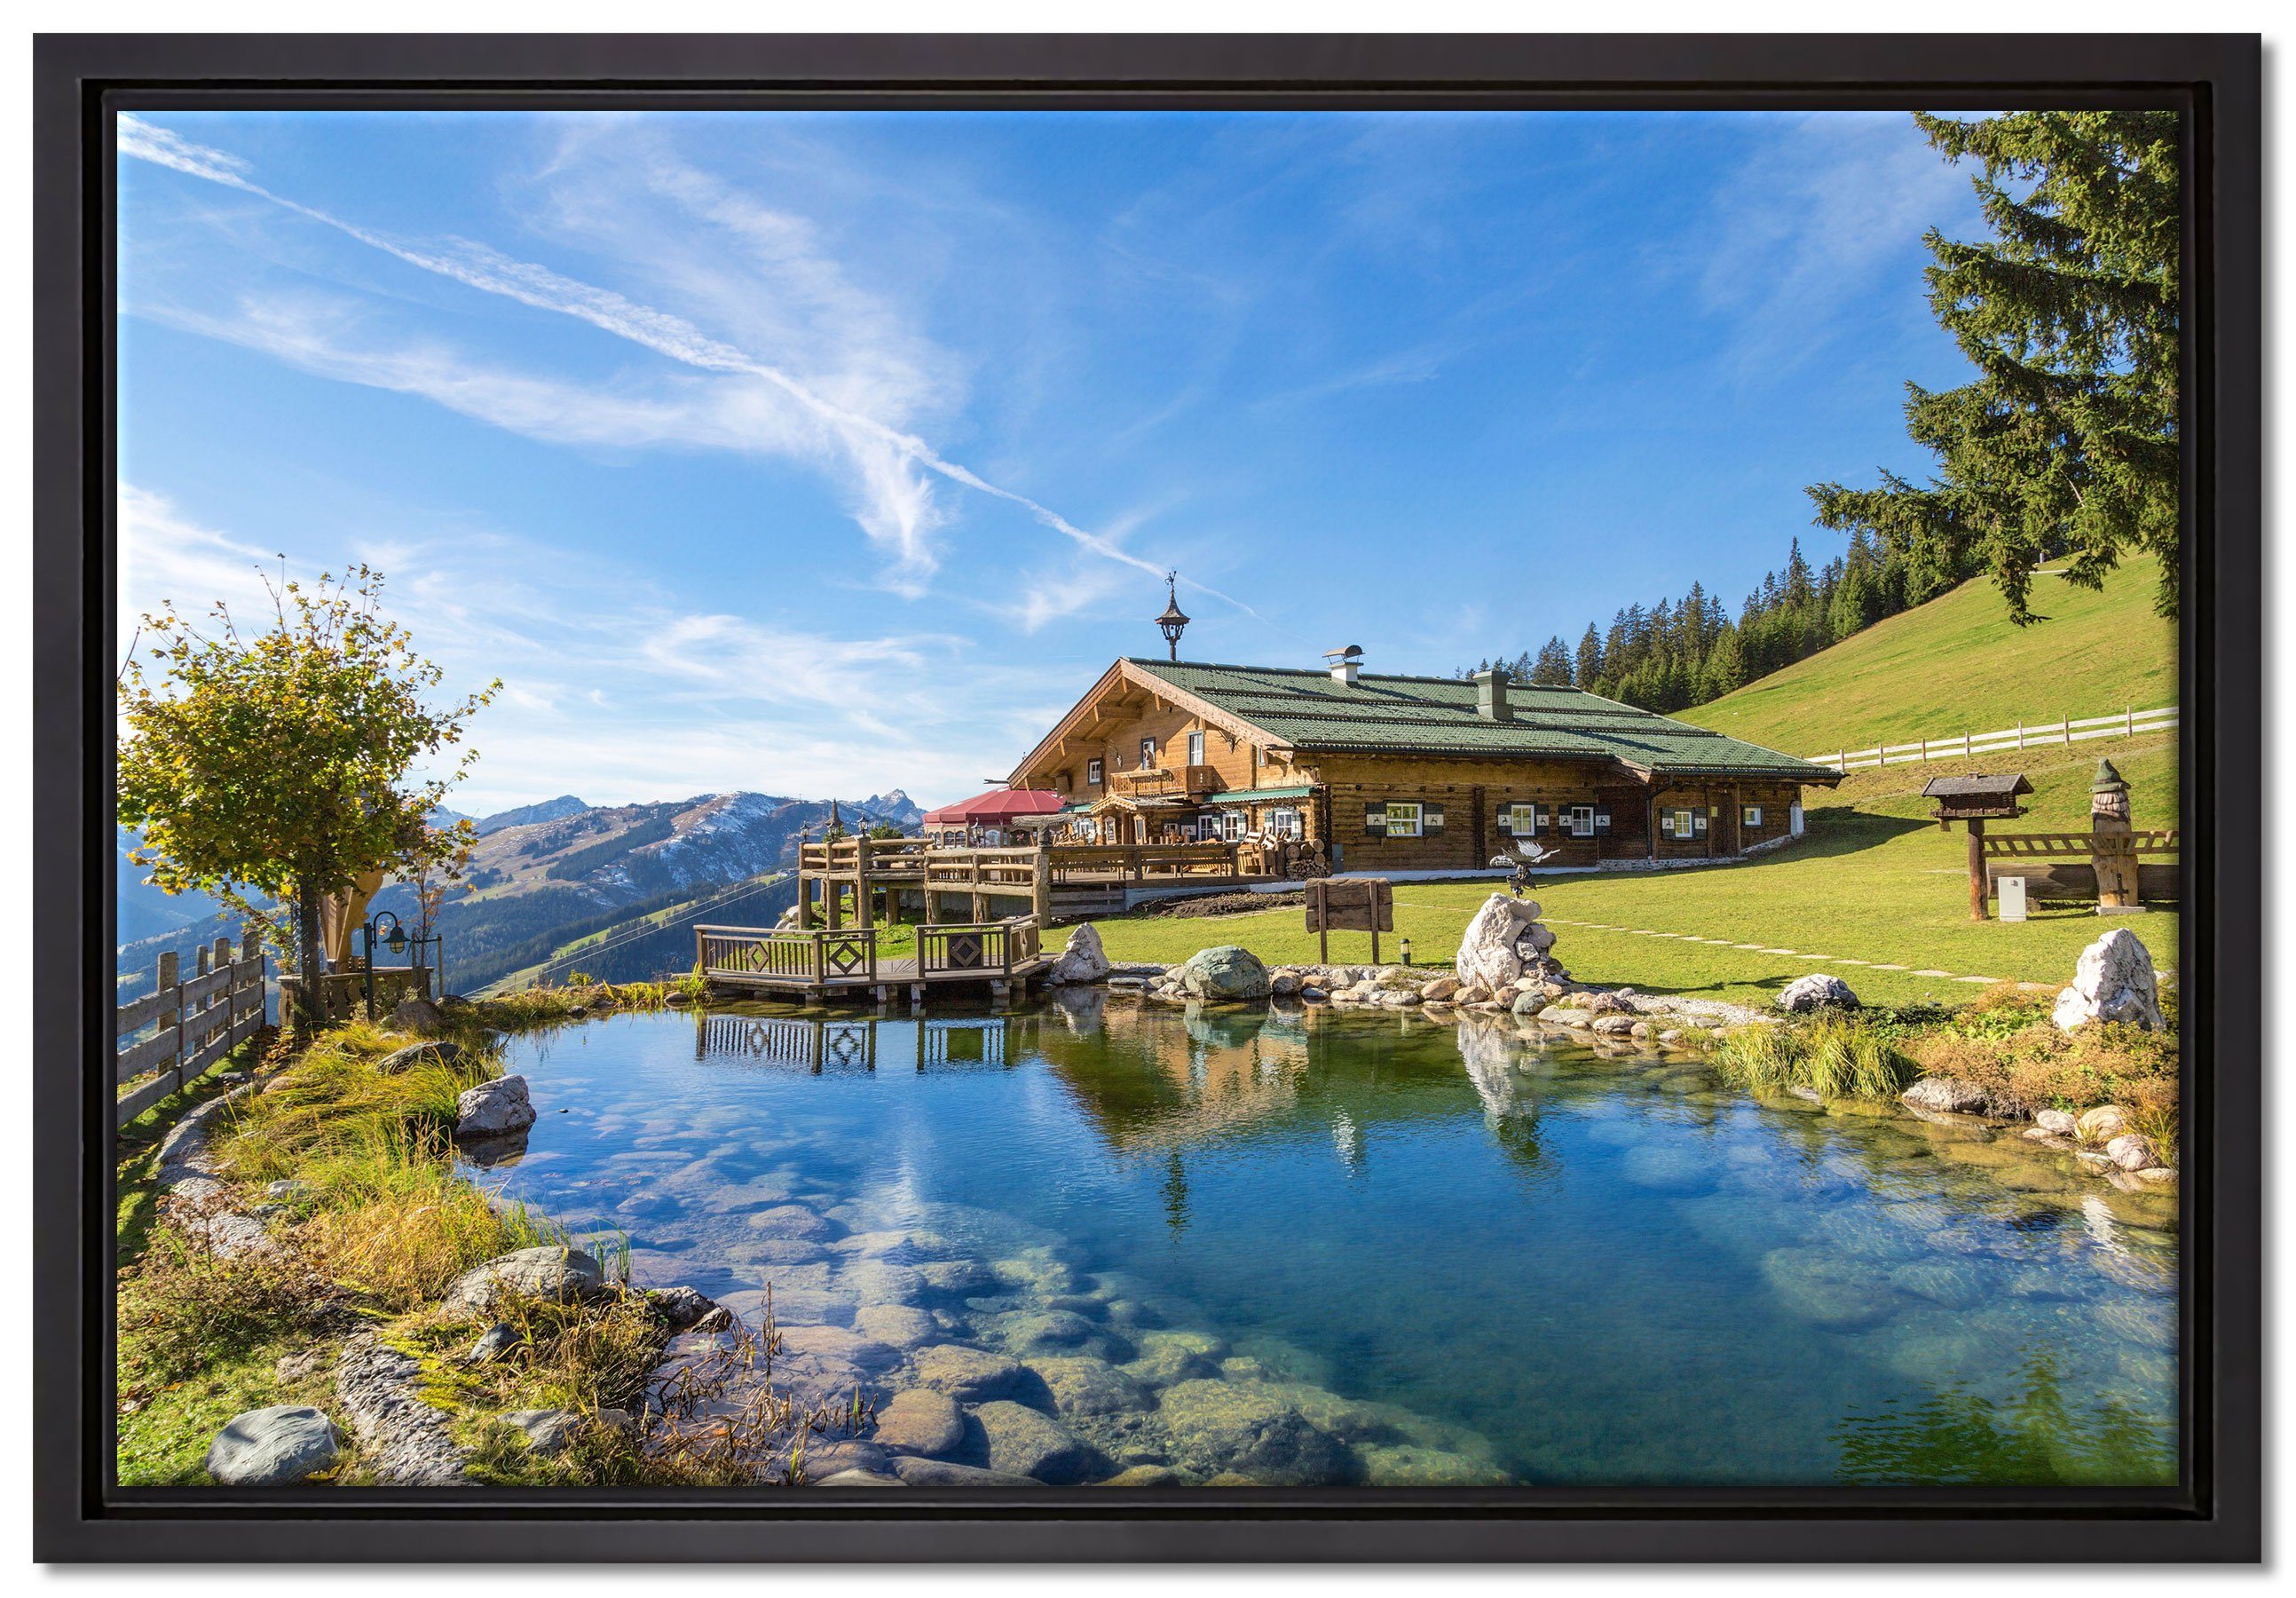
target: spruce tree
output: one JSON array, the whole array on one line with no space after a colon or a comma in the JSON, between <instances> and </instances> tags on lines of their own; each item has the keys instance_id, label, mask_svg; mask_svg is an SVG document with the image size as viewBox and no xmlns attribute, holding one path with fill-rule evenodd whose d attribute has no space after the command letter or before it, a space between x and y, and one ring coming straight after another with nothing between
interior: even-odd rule
<instances>
[{"instance_id":1,"label":"spruce tree","mask_svg":"<svg viewBox=\"0 0 2296 1598\"><path fill-rule=\"evenodd\" d=\"M1821 525L1870 529L1912 560L1911 604L1928 595L1946 572L1987 567L2019 625L2036 620L2028 605L2032 568L2043 558L2065 556L2067 580L2095 589L2128 550L2151 554L2159 568L2156 609L2173 617L2177 605L2178 115L2173 111L2024 111L1966 121L1917 113L1915 121L1948 160L1975 161L1974 185L1994 237L1971 243L1929 233L1931 306L1978 372L1973 383L1936 392L1908 383L1907 432L1938 457L1934 477L1919 486L1883 471L1880 489L1852 490L1831 482L1809 489Z\"/></svg>"},{"instance_id":2,"label":"spruce tree","mask_svg":"<svg viewBox=\"0 0 2296 1598\"><path fill-rule=\"evenodd\" d=\"M1574 664L1574 682L1582 689L1595 691L1603 675L1603 663L1601 639L1594 624L1590 622L1579 642Z\"/></svg>"}]
</instances>

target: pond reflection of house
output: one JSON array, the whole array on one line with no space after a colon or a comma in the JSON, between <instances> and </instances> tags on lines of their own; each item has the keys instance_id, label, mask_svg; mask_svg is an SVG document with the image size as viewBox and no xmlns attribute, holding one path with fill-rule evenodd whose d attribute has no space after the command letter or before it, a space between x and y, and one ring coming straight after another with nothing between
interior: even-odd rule
<instances>
[{"instance_id":1,"label":"pond reflection of house","mask_svg":"<svg viewBox=\"0 0 2296 1598\"><path fill-rule=\"evenodd\" d=\"M1179 1009L1108 1004L1103 1026L1045 1027L1039 1045L1055 1074L1111 1147L1131 1152L1188 1149L1295 1135L1326 1140L1350 1171L1363 1169L1382 1131L1411 1124L1439 1125L1455 1119L1464 1084L1448 1029L1400 1020L1392 1031L1350 1025L1341 1043L1326 1046L1317 1024L1303 1012L1196 1004ZM1527 1114L1534 1108L1524 1094L1513 1108Z\"/></svg>"}]
</instances>

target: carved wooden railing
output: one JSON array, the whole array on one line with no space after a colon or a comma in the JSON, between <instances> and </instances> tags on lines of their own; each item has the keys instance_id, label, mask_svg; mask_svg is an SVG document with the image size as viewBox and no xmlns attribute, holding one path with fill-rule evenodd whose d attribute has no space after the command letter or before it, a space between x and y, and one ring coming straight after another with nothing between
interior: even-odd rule
<instances>
[{"instance_id":1,"label":"carved wooden railing","mask_svg":"<svg viewBox=\"0 0 2296 1598\"><path fill-rule=\"evenodd\" d=\"M825 843L811 842L800 844L800 869L809 875L852 876L864 871L871 877L896 877L918 871L931 846L924 838L894 838L876 839L850 837Z\"/></svg>"},{"instance_id":2,"label":"carved wooden railing","mask_svg":"<svg viewBox=\"0 0 2296 1598\"><path fill-rule=\"evenodd\" d=\"M924 883L930 890L963 892L977 888L982 891L1027 894L1033 891L1039 851L1030 845L940 850L927 854L923 862Z\"/></svg>"},{"instance_id":3,"label":"carved wooden railing","mask_svg":"<svg viewBox=\"0 0 2296 1598\"><path fill-rule=\"evenodd\" d=\"M1195 875L1238 876L1238 845L1229 842L1213 841L1175 844L1087 844L1055 845L1048 852L1054 883L1112 876L1126 883L1138 883L1154 877L1175 877Z\"/></svg>"},{"instance_id":4,"label":"carved wooden railing","mask_svg":"<svg viewBox=\"0 0 2296 1598\"><path fill-rule=\"evenodd\" d=\"M836 981L874 982L880 974L875 927L760 929L703 926L695 927L697 962L703 976L756 983L804 984Z\"/></svg>"},{"instance_id":5,"label":"carved wooden railing","mask_svg":"<svg viewBox=\"0 0 2296 1598\"><path fill-rule=\"evenodd\" d=\"M1981 839L1983 855L1988 859L2066 856L2086 859L2097 854L2122 854L2170 856L2179 853L2177 829L2143 829L2126 834L2095 834L2084 832L2006 834L1985 834Z\"/></svg>"},{"instance_id":6,"label":"carved wooden railing","mask_svg":"<svg viewBox=\"0 0 2296 1598\"><path fill-rule=\"evenodd\" d=\"M918 972L921 979L938 975L976 975L990 977L1009 977L1016 968L1023 968L1038 957L1040 932L1034 916L983 923L921 927L917 929Z\"/></svg>"},{"instance_id":7,"label":"carved wooden railing","mask_svg":"<svg viewBox=\"0 0 2296 1598\"><path fill-rule=\"evenodd\" d=\"M1225 785L1216 768L1204 763L1169 767L1152 767L1110 774L1109 787L1114 793L1128 795L1194 794L1218 792Z\"/></svg>"}]
</instances>

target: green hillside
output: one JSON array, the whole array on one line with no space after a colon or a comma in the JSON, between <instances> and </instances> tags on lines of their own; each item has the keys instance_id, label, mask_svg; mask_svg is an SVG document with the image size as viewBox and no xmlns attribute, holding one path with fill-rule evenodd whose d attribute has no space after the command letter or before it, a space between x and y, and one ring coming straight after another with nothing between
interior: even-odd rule
<instances>
[{"instance_id":1,"label":"green hillside","mask_svg":"<svg viewBox=\"0 0 2296 1598\"><path fill-rule=\"evenodd\" d=\"M2079 589L2045 571L2035 578L2032 609L2046 619L2022 630L2011 626L1990 580L1980 578L1708 704L1678 713L1678 719L1800 755L1954 734L2171 704L2177 701L2176 629L2152 613L2156 574L2140 562L2113 572L2099 593Z\"/></svg>"}]
</instances>

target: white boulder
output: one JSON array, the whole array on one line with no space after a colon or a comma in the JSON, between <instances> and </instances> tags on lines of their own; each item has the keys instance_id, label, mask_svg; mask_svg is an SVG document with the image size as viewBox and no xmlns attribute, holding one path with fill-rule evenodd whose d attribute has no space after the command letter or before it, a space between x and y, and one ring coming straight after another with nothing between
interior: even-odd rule
<instances>
[{"instance_id":1,"label":"white boulder","mask_svg":"<svg viewBox=\"0 0 2296 1598\"><path fill-rule=\"evenodd\" d=\"M477 1139L500 1137L530 1128L537 1117L529 1098L527 1083L521 1075L512 1075L484 1083L460 1093L455 1134L457 1139Z\"/></svg>"},{"instance_id":2,"label":"white boulder","mask_svg":"<svg viewBox=\"0 0 2296 1598\"><path fill-rule=\"evenodd\" d=\"M2060 994L2052 1017L2057 1026L2067 1031L2097 1021L2131 1025L2148 1030L2162 1030L2166 1026L2159 1008L2156 975L2148 951L2132 932L2117 927L2087 947L2079 957L2073 984Z\"/></svg>"},{"instance_id":3,"label":"white boulder","mask_svg":"<svg viewBox=\"0 0 2296 1598\"><path fill-rule=\"evenodd\" d=\"M1532 942L1534 957L1554 943L1551 932L1541 944L1535 935L1547 931L1537 922L1540 908L1535 901L1516 900L1504 894L1493 894L1479 908L1465 927L1454 966L1460 980L1497 989L1511 986L1524 973L1525 955L1520 945L1528 938Z\"/></svg>"},{"instance_id":4,"label":"white boulder","mask_svg":"<svg viewBox=\"0 0 2296 1598\"><path fill-rule=\"evenodd\" d=\"M1054 984L1082 984L1103 981L1112 969L1099 935L1091 924L1079 925L1071 932L1062 952L1047 973L1046 981Z\"/></svg>"},{"instance_id":5,"label":"white boulder","mask_svg":"<svg viewBox=\"0 0 2296 1598\"><path fill-rule=\"evenodd\" d=\"M1777 1009L1790 1013L1807 1013L1826 1009L1856 1009L1861 1004L1857 995L1842 979L1828 973L1812 973L1790 983L1779 993L1775 1001Z\"/></svg>"}]
</instances>

